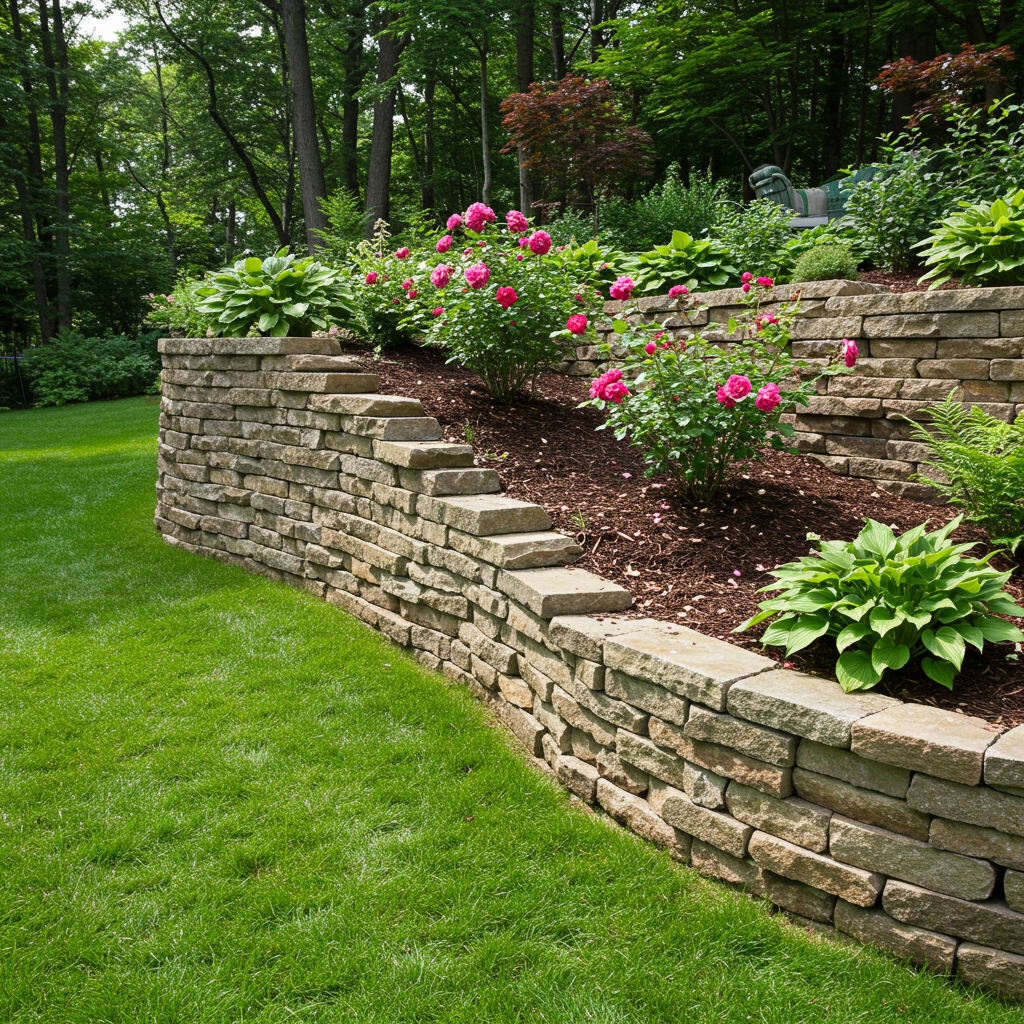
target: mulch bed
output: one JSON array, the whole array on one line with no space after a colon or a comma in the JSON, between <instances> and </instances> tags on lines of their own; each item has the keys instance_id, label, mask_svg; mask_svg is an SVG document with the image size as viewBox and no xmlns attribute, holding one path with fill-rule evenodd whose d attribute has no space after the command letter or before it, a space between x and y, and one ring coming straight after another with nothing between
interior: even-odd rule
<instances>
[{"instance_id":1,"label":"mulch bed","mask_svg":"<svg viewBox=\"0 0 1024 1024\"><path fill-rule=\"evenodd\" d=\"M917 292L929 291L929 283L919 284L918 280L927 269L922 267L915 270L899 271L886 271L882 270L860 271L859 280L863 282L886 285L892 293ZM955 290L963 287L958 280L951 280L940 286L938 290Z\"/></svg>"},{"instance_id":2,"label":"mulch bed","mask_svg":"<svg viewBox=\"0 0 1024 1024\"><path fill-rule=\"evenodd\" d=\"M678 502L666 477L645 478L638 453L607 431L595 431L603 415L593 408L577 409L590 382L546 372L539 380L535 395L505 407L492 402L476 375L445 363L441 351L411 347L389 351L382 361L367 360L367 369L380 375L382 393L417 397L443 427L446 439L474 444L478 464L496 469L507 495L545 506L559 531L576 537L586 553L576 564L627 588L637 597L632 614L671 621L758 652L761 627L737 636L729 632L757 610L759 589L773 581L766 571L808 553L808 531L829 539L852 539L869 516L903 531L927 519L936 527L952 518L951 510L892 497L866 481L833 475L812 458L768 451L762 462L739 465L711 504L699 509ZM1004 727L1024 723L1024 652L1017 662L1007 660L1012 644L987 645L983 656L970 649L952 693L922 676L896 674L878 689L899 698L978 715ZM795 668L834 678L835 647L821 642L792 657ZM1018 602L1024 600L1024 576L1018 571L1007 588ZM961 528L957 536L981 541L982 532ZM763 653L782 661L781 652L773 647Z\"/></svg>"}]
</instances>

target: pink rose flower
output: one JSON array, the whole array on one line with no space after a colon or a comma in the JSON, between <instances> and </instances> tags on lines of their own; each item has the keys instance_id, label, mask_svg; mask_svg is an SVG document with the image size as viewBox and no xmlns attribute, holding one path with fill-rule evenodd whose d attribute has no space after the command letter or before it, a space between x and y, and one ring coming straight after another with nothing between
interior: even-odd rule
<instances>
[{"instance_id":1,"label":"pink rose flower","mask_svg":"<svg viewBox=\"0 0 1024 1024\"><path fill-rule=\"evenodd\" d=\"M544 255L550 250L552 242L549 234L541 230L533 232L528 241L530 251L537 255Z\"/></svg>"},{"instance_id":2,"label":"pink rose flower","mask_svg":"<svg viewBox=\"0 0 1024 1024\"><path fill-rule=\"evenodd\" d=\"M759 286L766 287L773 287L774 282L772 278L767 276L757 277L757 282Z\"/></svg>"},{"instance_id":3,"label":"pink rose flower","mask_svg":"<svg viewBox=\"0 0 1024 1024\"><path fill-rule=\"evenodd\" d=\"M401 260L407 258L409 255L410 250L406 247L402 247L397 250L395 254L396 258Z\"/></svg>"},{"instance_id":4,"label":"pink rose flower","mask_svg":"<svg viewBox=\"0 0 1024 1024\"><path fill-rule=\"evenodd\" d=\"M630 395L628 388L620 382L614 382L605 387L605 399L615 404L621 404L624 398Z\"/></svg>"},{"instance_id":5,"label":"pink rose flower","mask_svg":"<svg viewBox=\"0 0 1024 1024\"><path fill-rule=\"evenodd\" d=\"M751 287L749 283L743 283L741 286L741 290L745 293L749 292Z\"/></svg>"},{"instance_id":6,"label":"pink rose flower","mask_svg":"<svg viewBox=\"0 0 1024 1024\"><path fill-rule=\"evenodd\" d=\"M499 287L496 293L496 299L498 303L503 309L507 309L517 301L517 295L514 289L510 287Z\"/></svg>"},{"instance_id":7,"label":"pink rose flower","mask_svg":"<svg viewBox=\"0 0 1024 1024\"><path fill-rule=\"evenodd\" d=\"M453 239L451 235L446 235L437 241L435 248L437 252L440 254L446 253L452 245Z\"/></svg>"},{"instance_id":8,"label":"pink rose flower","mask_svg":"<svg viewBox=\"0 0 1024 1024\"><path fill-rule=\"evenodd\" d=\"M411 300L417 298L418 292L414 289L410 289L407 293L408 298Z\"/></svg>"},{"instance_id":9,"label":"pink rose flower","mask_svg":"<svg viewBox=\"0 0 1024 1024\"><path fill-rule=\"evenodd\" d=\"M633 280L627 276L619 276L609 290L610 297L614 300L628 300L633 287L635 286Z\"/></svg>"},{"instance_id":10,"label":"pink rose flower","mask_svg":"<svg viewBox=\"0 0 1024 1024\"><path fill-rule=\"evenodd\" d=\"M741 276L741 283L746 284L753 280L754 275L749 272L744 272Z\"/></svg>"},{"instance_id":11,"label":"pink rose flower","mask_svg":"<svg viewBox=\"0 0 1024 1024\"><path fill-rule=\"evenodd\" d=\"M591 397L606 400L606 387L621 381L622 376L622 371L618 369L612 369L603 374L593 381L590 387L589 392Z\"/></svg>"},{"instance_id":12,"label":"pink rose flower","mask_svg":"<svg viewBox=\"0 0 1024 1024\"><path fill-rule=\"evenodd\" d=\"M373 271L367 273L365 279L365 283L368 285L372 285L377 282L378 276L377 272Z\"/></svg>"},{"instance_id":13,"label":"pink rose flower","mask_svg":"<svg viewBox=\"0 0 1024 1024\"><path fill-rule=\"evenodd\" d=\"M522 253L516 255L516 260L518 261L522 261L524 257Z\"/></svg>"},{"instance_id":14,"label":"pink rose flower","mask_svg":"<svg viewBox=\"0 0 1024 1024\"><path fill-rule=\"evenodd\" d=\"M490 274L489 269L483 262L469 266L464 272L464 277L468 285L475 289L479 289L487 284Z\"/></svg>"},{"instance_id":15,"label":"pink rose flower","mask_svg":"<svg viewBox=\"0 0 1024 1024\"><path fill-rule=\"evenodd\" d=\"M520 238L518 243L520 248L527 246L529 240L525 237Z\"/></svg>"},{"instance_id":16,"label":"pink rose flower","mask_svg":"<svg viewBox=\"0 0 1024 1024\"><path fill-rule=\"evenodd\" d=\"M445 264L440 264L434 268L430 275L430 279L432 284L439 289L446 287L449 282L453 269Z\"/></svg>"},{"instance_id":17,"label":"pink rose flower","mask_svg":"<svg viewBox=\"0 0 1024 1024\"><path fill-rule=\"evenodd\" d=\"M433 311L433 315L436 317L442 315L444 311L443 307L438 306Z\"/></svg>"},{"instance_id":18,"label":"pink rose flower","mask_svg":"<svg viewBox=\"0 0 1024 1024\"><path fill-rule=\"evenodd\" d=\"M658 347L654 341L648 341L644 347L644 351L649 355L654 354Z\"/></svg>"},{"instance_id":19,"label":"pink rose flower","mask_svg":"<svg viewBox=\"0 0 1024 1024\"><path fill-rule=\"evenodd\" d=\"M411 288L413 283L411 279L406 279L401 285L402 289L407 291Z\"/></svg>"},{"instance_id":20,"label":"pink rose flower","mask_svg":"<svg viewBox=\"0 0 1024 1024\"><path fill-rule=\"evenodd\" d=\"M495 219L495 215L492 209L482 203L473 203L467 210L465 216L465 225L467 229L478 233L482 230L486 223L492 223Z\"/></svg>"},{"instance_id":21,"label":"pink rose flower","mask_svg":"<svg viewBox=\"0 0 1024 1024\"><path fill-rule=\"evenodd\" d=\"M689 294L689 289L681 285L677 285L670 288L668 293L670 297L680 296Z\"/></svg>"},{"instance_id":22,"label":"pink rose flower","mask_svg":"<svg viewBox=\"0 0 1024 1024\"><path fill-rule=\"evenodd\" d=\"M587 328L588 321L586 316L582 314L574 314L568 318L566 325L571 334L580 335L584 334Z\"/></svg>"},{"instance_id":23,"label":"pink rose flower","mask_svg":"<svg viewBox=\"0 0 1024 1024\"><path fill-rule=\"evenodd\" d=\"M732 409L735 405L735 401L731 398L723 387L719 386L716 393L717 401L726 407Z\"/></svg>"},{"instance_id":24,"label":"pink rose flower","mask_svg":"<svg viewBox=\"0 0 1024 1024\"><path fill-rule=\"evenodd\" d=\"M765 314L756 320L756 330L759 332L770 325L777 325L779 322L777 318L772 314Z\"/></svg>"},{"instance_id":25,"label":"pink rose flower","mask_svg":"<svg viewBox=\"0 0 1024 1024\"><path fill-rule=\"evenodd\" d=\"M446 226L449 231L454 230L462 225L463 219L461 215L457 214L453 214L449 218Z\"/></svg>"},{"instance_id":26,"label":"pink rose flower","mask_svg":"<svg viewBox=\"0 0 1024 1024\"><path fill-rule=\"evenodd\" d=\"M394 297L393 299L392 297L392 302L395 304L399 304L400 301L398 297Z\"/></svg>"},{"instance_id":27,"label":"pink rose flower","mask_svg":"<svg viewBox=\"0 0 1024 1024\"><path fill-rule=\"evenodd\" d=\"M751 392L752 386L747 376L734 374L729 377L725 385L725 390L729 397L737 401L742 400Z\"/></svg>"},{"instance_id":28,"label":"pink rose flower","mask_svg":"<svg viewBox=\"0 0 1024 1024\"><path fill-rule=\"evenodd\" d=\"M850 339L843 339L840 345L840 352L843 356L847 367L854 367L858 354L858 347L854 341Z\"/></svg>"},{"instance_id":29,"label":"pink rose flower","mask_svg":"<svg viewBox=\"0 0 1024 1024\"><path fill-rule=\"evenodd\" d=\"M517 210L510 210L506 215L506 221L509 231L515 233L529 231L529 226L528 221L525 215L521 212Z\"/></svg>"},{"instance_id":30,"label":"pink rose flower","mask_svg":"<svg viewBox=\"0 0 1024 1024\"><path fill-rule=\"evenodd\" d=\"M763 412L771 412L780 402L781 398L778 386L774 383L770 383L759 389L755 401L755 405L757 409Z\"/></svg>"}]
</instances>

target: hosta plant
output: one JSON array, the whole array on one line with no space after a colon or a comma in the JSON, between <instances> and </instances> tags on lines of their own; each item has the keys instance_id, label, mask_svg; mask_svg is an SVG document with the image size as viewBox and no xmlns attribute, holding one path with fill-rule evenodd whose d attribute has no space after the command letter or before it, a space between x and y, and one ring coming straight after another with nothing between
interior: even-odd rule
<instances>
[{"instance_id":1,"label":"hosta plant","mask_svg":"<svg viewBox=\"0 0 1024 1024\"><path fill-rule=\"evenodd\" d=\"M1024 189L1018 189L991 203L973 204L962 202L960 211L944 218L934 232L920 243L926 265L930 268L920 281L928 280L932 289L936 288L953 277L958 277L962 285L975 284L998 286L1024 284Z\"/></svg>"},{"instance_id":2,"label":"hosta plant","mask_svg":"<svg viewBox=\"0 0 1024 1024\"><path fill-rule=\"evenodd\" d=\"M763 645L784 646L787 657L825 636L834 638L838 653L836 676L845 691L868 690L879 683L887 671L920 667L929 678L949 689L961 669L967 643L981 651L985 642L1024 641L1022 631L999 615L1024 616L1024 610L1002 589L1011 573L1001 573L988 564L991 554L979 559L963 557L974 543L954 544L949 538L963 518L958 516L945 526L928 534L923 523L898 537L885 525L866 518L866 526L853 542L824 541L809 533L818 550L771 572L778 582L761 591L782 590L779 595L761 603L759 612L735 629L739 632L768 619L774 619L761 638Z\"/></svg>"},{"instance_id":3,"label":"hosta plant","mask_svg":"<svg viewBox=\"0 0 1024 1024\"><path fill-rule=\"evenodd\" d=\"M203 297L196 310L210 317L214 331L221 336L245 337L254 332L268 337L310 336L315 328L325 329L331 325L346 322L351 315L352 292L342 280L343 272L329 268L310 257L299 259L282 248L272 257L263 260L250 256L237 261L233 266L210 275L196 294Z\"/></svg>"},{"instance_id":4,"label":"hosta plant","mask_svg":"<svg viewBox=\"0 0 1024 1024\"><path fill-rule=\"evenodd\" d=\"M697 239L680 230L674 230L669 244L656 246L653 250L634 257L632 263L626 263L626 270L635 281L637 290L646 294L662 295L672 286L680 284L692 291L724 287L735 282L739 274L721 243L714 239Z\"/></svg>"}]
</instances>

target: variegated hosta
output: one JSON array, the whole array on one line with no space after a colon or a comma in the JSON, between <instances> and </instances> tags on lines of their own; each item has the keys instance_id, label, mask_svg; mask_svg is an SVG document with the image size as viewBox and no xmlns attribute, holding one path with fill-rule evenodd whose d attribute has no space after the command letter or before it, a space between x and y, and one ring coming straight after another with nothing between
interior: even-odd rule
<instances>
[{"instance_id":1,"label":"variegated hosta","mask_svg":"<svg viewBox=\"0 0 1024 1024\"><path fill-rule=\"evenodd\" d=\"M836 666L838 680L846 692L869 689L880 682L885 672L919 664L926 675L949 689L961 669L967 643L981 651L985 642L1024 641L1024 633L1000 615L1024 616L1024 610L1002 589L1011 573L1001 573L988 564L991 554L980 559L963 557L975 544L953 544L948 538L963 519L959 516L940 529L927 534L924 523L898 537L886 526L871 519L853 542L821 541L818 551L782 566L771 573L780 583L761 589L783 593L760 604L761 611L738 627L736 633L770 618L775 618L762 637L762 645L784 646L788 657L823 636L834 637L839 656ZM818 542L818 536L809 533L808 540Z\"/></svg>"}]
</instances>

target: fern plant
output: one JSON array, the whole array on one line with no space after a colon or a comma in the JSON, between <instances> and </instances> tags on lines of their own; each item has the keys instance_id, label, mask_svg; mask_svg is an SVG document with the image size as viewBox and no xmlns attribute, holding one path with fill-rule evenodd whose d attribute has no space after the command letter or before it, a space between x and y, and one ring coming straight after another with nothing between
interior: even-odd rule
<instances>
[{"instance_id":1,"label":"fern plant","mask_svg":"<svg viewBox=\"0 0 1024 1024\"><path fill-rule=\"evenodd\" d=\"M914 438L929 447L933 459L924 464L940 471L941 476L938 480L918 474L915 479L932 485L952 504L964 510L966 517L986 529L995 544L1003 545L1016 555L1024 542L1024 415L1018 415L1013 425L997 420L976 406L966 410L951 391L943 402L935 404L931 410L933 432L910 420Z\"/></svg>"}]
</instances>

